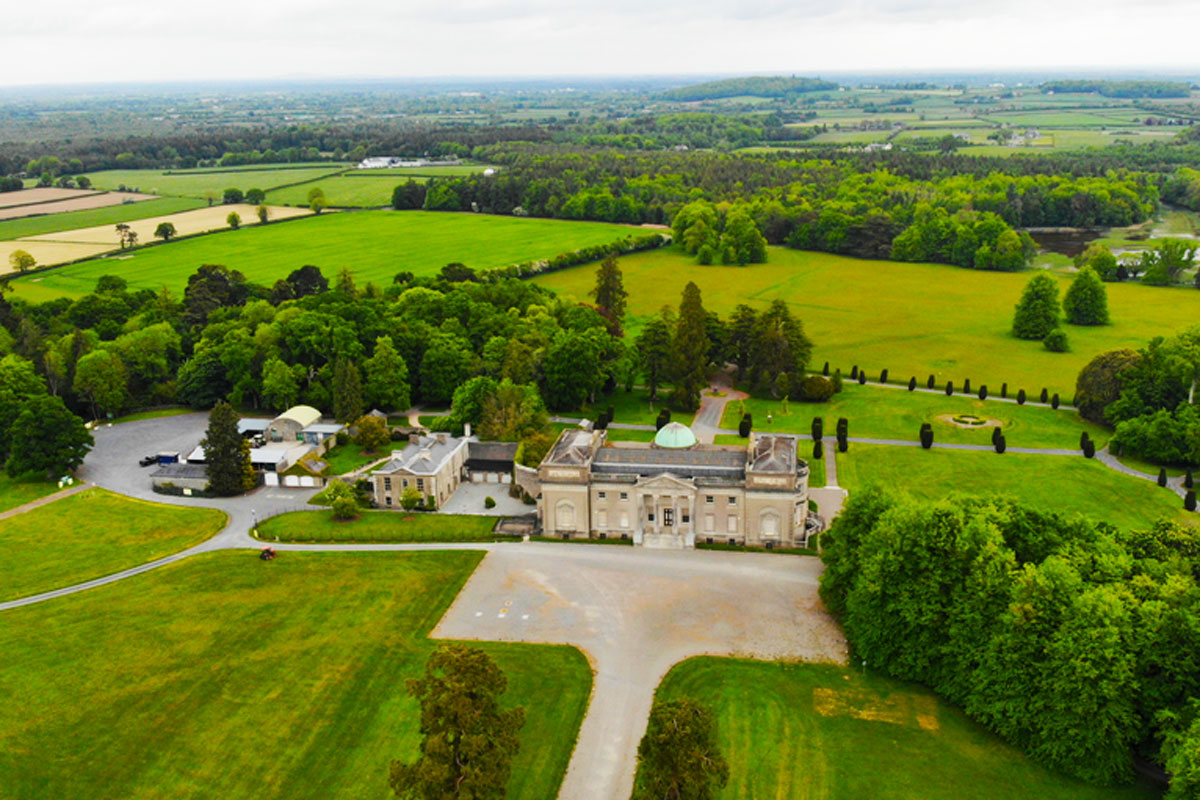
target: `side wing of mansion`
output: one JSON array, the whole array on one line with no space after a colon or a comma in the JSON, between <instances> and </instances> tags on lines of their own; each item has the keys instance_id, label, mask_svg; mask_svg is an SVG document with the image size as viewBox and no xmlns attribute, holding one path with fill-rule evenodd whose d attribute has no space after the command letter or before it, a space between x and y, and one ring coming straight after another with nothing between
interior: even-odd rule
<instances>
[{"instance_id":1,"label":"side wing of mansion","mask_svg":"<svg viewBox=\"0 0 1200 800\"><path fill-rule=\"evenodd\" d=\"M746 446L699 445L689 428L673 422L660 429L653 443L607 442L606 431L564 430L538 468L539 491L538 508L544 535L566 538L630 538L638 545L687 548L699 542L736 544L771 548L807 545L808 467L797 455L798 437L780 434L754 434Z\"/></svg>"}]
</instances>

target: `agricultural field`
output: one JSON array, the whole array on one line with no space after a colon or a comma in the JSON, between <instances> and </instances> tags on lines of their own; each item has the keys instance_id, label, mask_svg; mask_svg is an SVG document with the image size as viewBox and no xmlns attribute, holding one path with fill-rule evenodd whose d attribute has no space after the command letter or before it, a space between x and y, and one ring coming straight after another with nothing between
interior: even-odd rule
<instances>
[{"instance_id":1,"label":"agricultural field","mask_svg":"<svg viewBox=\"0 0 1200 800\"><path fill-rule=\"evenodd\" d=\"M870 485L902 489L921 499L936 499L953 491L1006 494L1031 507L1068 514L1079 513L1126 530L1148 527L1161 517L1200 526L1200 515L1183 510L1182 498L1150 481L1124 475L1081 456L1060 456L939 449L925 450L915 447L851 444L847 453L837 453L838 484L852 494Z\"/></svg>"},{"instance_id":2,"label":"agricultural field","mask_svg":"<svg viewBox=\"0 0 1200 800\"><path fill-rule=\"evenodd\" d=\"M719 743L730 769L729 783L718 798L774 798L784 800L818 797L834 800L958 800L967 788L975 800L1152 800L1160 795L1146 781L1127 787L1095 787L1063 776L1028 759L925 689L854 669L825 665L704 657L681 662L667 674L656 695L661 699L693 698L712 709L717 719Z\"/></svg>"},{"instance_id":3,"label":"agricultural field","mask_svg":"<svg viewBox=\"0 0 1200 800\"><path fill-rule=\"evenodd\" d=\"M0 220L0 240L9 240L77 229L101 226L112 226L117 223L176 213L201 207L205 204L202 200L190 198L157 198L136 203L82 210L53 213L42 213L17 219Z\"/></svg>"},{"instance_id":4,"label":"agricultural field","mask_svg":"<svg viewBox=\"0 0 1200 800\"><path fill-rule=\"evenodd\" d=\"M389 797L388 768L392 759L413 760L420 740L417 703L407 695L405 680L418 677L435 645L427 636L483 556L479 553L285 553L266 564L245 550L201 555L136 578L60 600L7 612L0 633L0 684L22 701L0 706L0 797L27 800L73 797L159 798L242 797L329 800ZM509 678L504 704L524 707L526 716L507 794L511 800L543 800L557 794L590 693L591 673L583 654L571 647L481 643Z\"/></svg>"},{"instance_id":5,"label":"agricultural field","mask_svg":"<svg viewBox=\"0 0 1200 800\"><path fill-rule=\"evenodd\" d=\"M1010 335L1013 309L1031 273L982 272L943 265L861 260L823 253L771 247L767 264L744 267L702 266L675 247L621 257L620 262L629 296L628 334L635 336L645 319L666 304L677 305L686 282L693 281L700 287L706 308L726 316L741 302L761 309L777 298L786 301L814 343L813 366L828 361L846 375L854 363L874 374L886 367L893 376L936 376L939 383L970 379L974 385L1046 388L1070 401L1078 371L1097 353L1123 347L1142 347L1151 336L1172 334L1200 319L1200 293L1190 288L1157 288L1128 283L1107 285L1112 325L1093 328L1067 326L1071 351L1051 354L1039 342L1019 340ZM595 265L584 265L535 278L541 285L583 301L594 283ZM1055 273L1062 295L1068 287L1072 276Z\"/></svg>"},{"instance_id":6,"label":"agricultural field","mask_svg":"<svg viewBox=\"0 0 1200 800\"><path fill-rule=\"evenodd\" d=\"M225 188L237 188L243 191L253 188L268 190L282 186L310 181L343 171L349 165L339 164L312 166L277 165L268 167L218 168L181 171L131 170L113 170L89 173L92 184L97 189L116 190L123 186L127 189L165 196L177 196L220 200Z\"/></svg>"},{"instance_id":7,"label":"agricultural field","mask_svg":"<svg viewBox=\"0 0 1200 800\"><path fill-rule=\"evenodd\" d=\"M460 176L480 173L487 169L499 169L489 164L460 164L458 165L411 167L395 167L372 169L350 169L344 174L348 177L370 177L383 175L392 176L422 177L426 178Z\"/></svg>"},{"instance_id":8,"label":"agricultural field","mask_svg":"<svg viewBox=\"0 0 1200 800\"><path fill-rule=\"evenodd\" d=\"M8 208L28 205L47 204L91 196L99 193L91 190L83 190L52 187L37 187L17 191L0 193L0 208Z\"/></svg>"},{"instance_id":9,"label":"agricultural field","mask_svg":"<svg viewBox=\"0 0 1200 800\"><path fill-rule=\"evenodd\" d=\"M498 519L486 516L416 513L406 514L384 511L365 511L354 521L342 521L334 519L331 511L301 511L287 513L267 519L260 524L258 535L263 540L317 542L490 542L495 538L491 533Z\"/></svg>"},{"instance_id":10,"label":"agricultural field","mask_svg":"<svg viewBox=\"0 0 1200 800\"><path fill-rule=\"evenodd\" d=\"M363 172L325 177L318 180L273 190L267 193L267 202L277 205L297 205L307 207L310 203L308 195L313 188L319 188L324 192L327 203L330 207L371 208L390 206L394 188L409 179L379 175L367 175Z\"/></svg>"},{"instance_id":11,"label":"agricultural field","mask_svg":"<svg viewBox=\"0 0 1200 800\"><path fill-rule=\"evenodd\" d=\"M423 211L368 211L330 213L306 219L229 231L124 253L119 263L109 259L95 260L15 280L16 293L36 302L58 296L76 297L94 290L96 280L104 274L119 274L134 288L155 288L165 285L173 292L181 293L189 276L202 264L215 263L241 270L249 280L268 285L307 263L320 267L331 280L343 266L353 271L359 283L390 284L395 273L406 270L425 275L434 274L449 262L460 261L478 270L546 257L586 246L608 243L645 229L606 223L578 222ZM395 246L379 246L384 241Z\"/></svg>"},{"instance_id":12,"label":"agricultural field","mask_svg":"<svg viewBox=\"0 0 1200 800\"><path fill-rule=\"evenodd\" d=\"M989 387L990 399L981 401L976 395L956 394L952 396L873 385L861 386L847 378L843 390L827 403L787 402L756 398L728 403L722 421L722 428L736 429L744 411L752 413L754 430L809 434L814 417L822 417L826 437L832 440L837 419L847 418L851 437L917 441L920 427L926 421L933 426L936 442L991 446L992 428L1001 427L1009 447L1077 449L1083 431L1102 448L1112 432L1082 419L1075 411L1067 408L1053 409L998 401L1000 386ZM965 415L975 416L985 423L978 427L963 427L952 420ZM1040 388L1025 387L1032 401L1037 401ZM1014 398L1019 387L1010 385L1008 396ZM919 387L924 388L926 376L918 376ZM876 381L880 375L874 373L869 379ZM894 381L902 376L890 376Z\"/></svg>"},{"instance_id":13,"label":"agricultural field","mask_svg":"<svg viewBox=\"0 0 1200 800\"><path fill-rule=\"evenodd\" d=\"M0 220L20 219L27 217L83 211L114 206L131 204L154 199L153 195L122 192L82 193L72 198L45 202L35 202L24 205L11 205L0 207ZM35 192L44 190L35 189L30 191ZM10 194L24 194L24 191Z\"/></svg>"},{"instance_id":14,"label":"agricultural field","mask_svg":"<svg viewBox=\"0 0 1200 800\"><path fill-rule=\"evenodd\" d=\"M27 252L35 259L35 266L65 264L94 257L114 249L113 245L60 242L52 241L0 241L0 275L12 272L10 257L13 252L20 250Z\"/></svg>"},{"instance_id":15,"label":"agricultural field","mask_svg":"<svg viewBox=\"0 0 1200 800\"><path fill-rule=\"evenodd\" d=\"M140 501L97 489L89 489L0 521L0 574L5 575L0 587L0 601L10 600L97 578L186 549L213 536L226 524L226 514L213 509L175 506Z\"/></svg>"}]
</instances>

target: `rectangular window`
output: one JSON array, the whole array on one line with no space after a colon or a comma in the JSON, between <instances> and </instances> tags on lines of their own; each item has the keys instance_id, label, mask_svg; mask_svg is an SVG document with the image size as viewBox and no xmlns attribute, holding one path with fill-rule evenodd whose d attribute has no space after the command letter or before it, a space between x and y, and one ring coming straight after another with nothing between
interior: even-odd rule
<instances>
[{"instance_id":1,"label":"rectangular window","mask_svg":"<svg viewBox=\"0 0 1200 800\"><path fill-rule=\"evenodd\" d=\"M602 500L606 499L606 492L600 490L597 494L598 499Z\"/></svg>"},{"instance_id":2,"label":"rectangular window","mask_svg":"<svg viewBox=\"0 0 1200 800\"><path fill-rule=\"evenodd\" d=\"M727 533L738 533L738 521L737 517L733 516L729 516L727 519Z\"/></svg>"},{"instance_id":3,"label":"rectangular window","mask_svg":"<svg viewBox=\"0 0 1200 800\"><path fill-rule=\"evenodd\" d=\"M391 477L385 477L383 482L385 491L389 491L390 493L392 487L391 482Z\"/></svg>"},{"instance_id":4,"label":"rectangular window","mask_svg":"<svg viewBox=\"0 0 1200 800\"><path fill-rule=\"evenodd\" d=\"M729 496L728 499L728 504L729 506L733 506L737 504L737 498L734 496Z\"/></svg>"},{"instance_id":5,"label":"rectangular window","mask_svg":"<svg viewBox=\"0 0 1200 800\"><path fill-rule=\"evenodd\" d=\"M685 524L690 523L690 516L689 512L685 511L681 511L681 522Z\"/></svg>"},{"instance_id":6,"label":"rectangular window","mask_svg":"<svg viewBox=\"0 0 1200 800\"><path fill-rule=\"evenodd\" d=\"M408 480L406 479L402 479L401 484L403 489L404 488L408 488Z\"/></svg>"},{"instance_id":7,"label":"rectangular window","mask_svg":"<svg viewBox=\"0 0 1200 800\"><path fill-rule=\"evenodd\" d=\"M386 504L389 508L390 507L392 506L392 498L390 495L385 497Z\"/></svg>"},{"instance_id":8,"label":"rectangular window","mask_svg":"<svg viewBox=\"0 0 1200 800\"><path fill-rule=\"evenodd\" d=\"M663 526L672 526L674 523L674 509L668 509L663 509Z\"/></svg>"},{"instance_id":9,"label":"rectangular window","mask_svg":"<svg viewBox=\"0 0 1200 800\"><path fill-rule=\"evenodd\" d=\"M420 491L424 491L424 479L418 478L416 481L416 488Z\"/></svg>"},{"instance_id":10,"label":"rectangular window","mask_svg":"<svg viewBox=\"0 0 1200 800\"><path fill-rule=\"evenodd\" d=\"M619 499L623 501L628 500L628 493L626 492L621 492L619 496Z\"/></svg>"},{"instance_id":11,"label":"rectangular window","mask_svg":"<svg viewBox=\"0 0 1200 800\"><path fill-rule=\"evenodd\" d=\"M715 496L706 496L705 502L710 505L715 503Z\"/></svg>"},{"instance_id":12,"label":"rectangular window","mask_svg":"<svg viewBox=\"0 0 1200 800\"><path fill-rule=\"evenodd\" d=\"M649 511L647 515L647 519L650 523L655 521L655 515L653 511Z\"/></svg>"}]
</instances>

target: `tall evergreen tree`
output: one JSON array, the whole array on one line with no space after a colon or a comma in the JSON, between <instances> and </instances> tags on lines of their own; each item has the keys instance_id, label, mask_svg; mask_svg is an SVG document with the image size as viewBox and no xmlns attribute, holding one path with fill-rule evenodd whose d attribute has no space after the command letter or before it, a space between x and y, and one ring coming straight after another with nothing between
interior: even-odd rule
<instances>
[{"instance_id":1,"label":"tall evergreen tree","mask_svg":"<svg viewBox=\"0 0 1200 800\"><path fill-rule=\"evenodd\" d=\"M689 282L684 289L673 342L674 362L674 389L671 396L671 404L679 410L694 411L699 407L701 392L706 383L709 362L708 355L710 343L707 333L707 316L702 304L700 291L694 282Z\"/></svg>"},{"instance_id":2,"label":"tall evergreen tree","mask_svg":"<svg viewBox=\"0 0 1200 800\"><path fill-rule=\"evenodd\" d=\"M376 339L374 354L365 363L366 382L364 395L367 405L383 411L404 410L410 406L411 398L407 364L396 349L390 336L381 336Z\"/></svg>"},{"instance_id":3,"label":"tall evergreen tree","mask_svg":"<svg viewBox=\"0 0 1200 800\"><path fill-rule=\"evenodd\" d=\"M1079 325L1104 325L1109 323L1106 288L1098 274L1089 266L1084 266L1078 273L1064 296L1063 307L1069 323Z\"/></svg>"},{"instance_id":4,"label":"tall evergreen tree","mask_svg":"<svg viewBox=\"0 0 1200 800\"><path fill-rule=\"evenodd\" d=\"M597 307L603 310L619 329L624 321L628 294L623 285L623 276L615 255L609 254L601 263L596 272L596 284L590 295L595 299Z\"/></svg>"},{"instance_id":5,"label":"tall evergreen tree","mask_svg":"<svg viewBox=\"0 0 1200 800\"><path fill-rule=\"evenodd\" d=\"M462 645L447 645L439 648L429 657L423 678L408 681L408 691L420 704L421 755L413 764L392 761L389 783L396 796L410 800L445 800L449 798L470 798L474 800L503 800L510 775L512 757L518 752L520 743L518 733L524 722L523 708L501 710L499 698L507 690L507 677L483 650Z\"/></svg>"},{"instance_id":6,"label":"tall evergreen tree","mask_svg":"<svg viewBox=\"0 0 1200 800\"><path fill-rule=\"evenodd\" d=\"M343 423L349 423L361 416L364 410L363 396L361 376L357 365L348 359L342 357L334 364L333 385L333 411L336 420Z\"/></svg>"},{"instance_id":7,"label":"tall evergreen tree","mask_svg":"<svg viewBox=\"0 0 1200 800\"><path fill-rule=\"evenodd\" d=\"M753 356L758 315L754 309L744 304L739 304L732 313L726 326L727 336L727 356L737 367L739 379L745 375ZM828 374L828 364L826 364L826 374Z\"/></svg>"},{"instance_id":8,"label":"tall evergreen tree","mask_svg":"<svg viewBox=\"0 0 1200 800\"><path fill-rule=\"evenodd\" d=\"M802 322L794 318L783 300L775 300L758 318L750 368L750 383L763 393L773 390L780 374L788 374L792 383L796 383L805 371L812 352L812 344L804 332Z\"/></svg>"},{"instance_id":9,"label":"tall evergreen tree","mask_svg":"<svg viewBox=\"0 0 1200 800\"><path fill-rule=\"evenodd\" d=\"M646 323L636 342L636 346L641 372L650 391L650 399L656 399L658 387L670 373L673 357L672 339L669 325L663 316L656 316Z\"/></svg>"},{"instance_id":10,"label":"tall evergreen tree","mask_svg":"<svg viewBox=\"0 0 1200 800\"><path fill-rule=\"evenodd\" d=\"M208 467L209 491L221 496L231 496L241 494L254 488L254 474L250 459L249 444L238 432L238 414L229 403L222 401L216 404L210 413L209 422L205 437L201 442Z\"/></svg>"},{"instance_id":11,"label":"tall evergreen tree","mask_svg":"<svg viewBox=\"0 0 1200 800\"><path fill-rule=\"evenodd\" d=\"M1046 272L1040 272L1032 277L1026 285L1021 299L1016 307L1012 329L1015 336L1024 339L1042 339L1057 326L1060 314L1057 281Z\"/></svg>"}]
</instances>

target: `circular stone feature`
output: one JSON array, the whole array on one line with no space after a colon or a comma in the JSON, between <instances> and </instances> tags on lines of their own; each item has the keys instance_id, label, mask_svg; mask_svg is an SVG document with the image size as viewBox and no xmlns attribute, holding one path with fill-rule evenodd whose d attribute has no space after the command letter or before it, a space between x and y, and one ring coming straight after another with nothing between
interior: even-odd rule
<instances>
[{"instance_id":1,"label":"circular stone feature","mask_svg":"<svg viewBox=\"0 0 1200 800\"><path fill-rule=\"evenodd\" d=\"M693 432L688 427L676 422L670 422L658 431L653 442L654 446L666 449L687 449L697 444L697 440Z\"/></svg>"}]
</instances>

